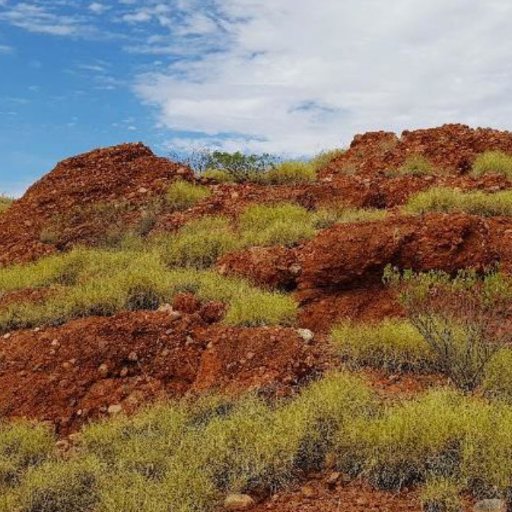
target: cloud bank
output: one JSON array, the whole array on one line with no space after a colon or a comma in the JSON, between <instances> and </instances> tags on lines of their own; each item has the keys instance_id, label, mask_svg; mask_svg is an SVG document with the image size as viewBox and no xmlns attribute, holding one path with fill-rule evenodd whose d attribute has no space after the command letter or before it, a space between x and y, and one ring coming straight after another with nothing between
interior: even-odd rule
<instances>
[{"instance_id":1,"label":"cloud bank","mask_svg":"<svg viewBox=\"0 0 512 512\"><path fill-rule=\"evenodd\" d=\"M246 0L189 3L189 16L180 27L168 25L175 39L180 33L196 37L188 42L195 58L176 59L168 68L139 76L135 88L140 99L156 108L161 128L179 133L169 142L178 147L193 143L214 144L230 149L243 147L249 150L306 154L323 148L347 143L355 132L381 128L396 130L454 122L510 128L512 121L512 39L508 36L512 5L508 0L434 0L427 2L420 0L325 0L315 3L304 0L274 0L270 3ZM132 11L130 22L146 23L158 15L158 4ZM165 54L166 50L153 41L146 49ZM166 52L177 54L176 49L169 45ZM187 2L181 2L186 13ZM210 46L216 51L203 51Z\"/></svg>"}]
</instances>

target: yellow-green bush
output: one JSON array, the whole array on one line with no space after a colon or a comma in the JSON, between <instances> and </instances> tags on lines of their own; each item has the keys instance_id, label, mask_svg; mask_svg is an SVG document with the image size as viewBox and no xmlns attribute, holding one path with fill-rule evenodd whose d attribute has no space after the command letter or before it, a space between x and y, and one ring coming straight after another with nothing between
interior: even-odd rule
<instances>
[{"instance_id":1,"label":"yellow-green bush","mask_svg":"<svg viewBox=\"0 0 512 512\"><path fill-rule=\"evenodd\" d=\"M389 489L399 489L404 486L423 481L428 477L447 476L457 471L459 460L457 449L464 437L465 407L464 397L453 392L440 390L431 392L422 397L400 405L388 407L381 416L369 421L361 420L350 423L343 435L339 438L337 446L340 467L351 472L363 472L377 487Z\"/></svg>"},{"instance_id":2,"label":"yellow-green bush","mask_svg":"<svg viewBox=\"0 0 512 512\"><path fill-rule=\"evenodd\" d=\"M460 488L457 482L444 478L434 478L426 483L425 487L421 491L420 499L422 506L424 512L463 512L460 496Z\"/></svg>"},{"instance_id":3,"label":"yellow-green bush","mask_svg":"<svg viewBox=\"0 0 512 512\"><path fill-rule=\"evenodd\" d=\"M182 267L207 268L214 264L217 259L224 254L237 248L239 244L239 240L227 218L218 216L206 216L185 225L176 235L160 238L160 244L166 264L172 267Z\"/></svg>"},{"instance_id":4,"label":"yellow-green bush","mask_svg":"<svg viewBox=\"0 0 512 512\"><path fill-rule=\"evenodd\" d=\"M166 194L166 201L168 206L176 210L183 210L188 209L207 197L211 194L210 190L205 186L199 185L183 180L178 180L169 187Z\"/></svg>"},{"instance_id":5,"label":"yellow-green bush","mask_svg":"<svg viewBox=\"0 0 512 512\"><path fill-rule=\"evenodd\" d=\"M313 158L312 158L310 162L314 168L317 171L325 167L337 158L343 155L347 151L340 148L335 149L322 151Z\"/></svg>"},{"instance_id":6,"label":"yellow-green bush","mask_svg":"<svg viewBox=\"0 0 512 512\"><path fill-rule=\"evenodd\" d=\"M296 184L311 182L316 179L316 171L314 166L310 162L292 161L286 161L276 165L266 172L263 176L264 181L268 183L277 185Z\"/></svg>"},{"instance_id":7,"label":"yellow-green bush","mask_svg":"<svg viewBox=\"0 0 512 512\"><path fill-rule=\"evenodd\" d=\"M407 320L387 320L377 325L344 323L334 328L331 335L334 345L343 359L347 360L349 364L357 367L368 366L394 371L401 370L409 370L418 371L431 370L436 367L436 359L435 355L420 333Z\"/></svg>"},{"instance_id":8,"label":"yellow-green bush","mask_svg":"<svg viewBox=\"0 0 512 512\"><path fill-rule=\"evenodd\" d=\"M512 350L505 348L496 353L486 366L482 387L486 394L494 398L498 398L512 405Z\"/></svg>"},{"instance_id":9,"label":"yellow-green bush","mask_svg":"<svg viewBox=\"0 0 512 512\"><path fill-rule=\"evenodd\" d=\"M398 169L399 174L406 175L420 176L433 174L435 172L434 168L432 164L427 158L422 155L418 154L414 154L407 157L405 161L402 166Z\"/></svg>"},{"instance_id":10,"label":"yellow-green bush","mask_svg":"<svg viewBox=\"0 0 512 512\"><path fill-rule=\"evenodd\" d=\"M218 183L233 183L236 181L233 175L227 171L222 169L208 169L201 175L205 178L214 181Z\"/></svg>"},{"instance_id":11,"label":"yellow-green bush","mask_svg":"<svg viewBox=\"0 0 512 512\"><path fill-rule=\"evenodd\" d=\"M477 156L473 165L472 170L473 175L480 176L489 173L494 173L501 174L507 177L512 177L512 155L499 151L487 151Z\"/></svg>"},{"instance_id":12,"label":"yellow-green bush","mask_svg":"<svg viewBox=\"0 0 512 512\"><path fill-rule=\"evenodd\" d=\"M87 457L79 460L65 461L50 461L29 470L20 485L8 496L7 501L15 504L12 510L16 510L20 512L90 512L97 503L99 498L99 480L101 476L102 468L97 460Z\"/></svg>"},{"instance_id":13,"label":"yellow-green bush","mask_svg":"<svg viewBox=\"0 0 512 512\"><path fill-rule=\"evenodd\" d=\"M512 408L499 402L490 402L446 389L432 390L411 400L379 402L369 387L360 379L344 373L328 375L311 384L290 400L269 403L253 395L236 400L216 396L202 399L196 404L190 399L151 407L128 418L122 416L84 427L77 450L63 459L56 456L48 461L45 448L43 457L30 458L17 479L0 493L0 511L5 512L75 512L165 512L169 510L188 512L209 512L215 510L227 492L276 491L313 470L320 470L334 461L341 470L368 478L379 487L395 489L426 482L420 498L427 510L456 511L458 492L472 492L476 498L503 496L510 492L512 477ZM5 442L0 435L0 453L8 453L13 442Z\"/></svg>"},{"instance_id":14,"label":"yellow-green bush","mask_svg":"<svg viewBox=\"0 0 512 512\"><path fill-rule=\"evenodd\" d=\"M0 214L5 212L10 207L14 200L14 199L11 198L4 195L0 195Z\"/></svg>"},{"instance_id":15,"label":"yellow-green bush","mask_svg":"<svg viewBox=\"0 0 512 512\"><path fill-rule=\"evenodd\" d=\"M36 466L48 459L53 449L55 441L53 436L48 427L44 425L36 425L22 421L16 421L11 423L0 423L0 494L2 494L2 490L19 482L27 469L32 466Z\"/></svg>"},{"instance_id":16,"label":"yellow-green bush","mask_svg":"<svg viewBox=\"0 0 512 512\"><path fill-rule=\"evenodd\" d=\"M239 217L239 227L243 246L268 246L281 244L291 246L301 241L312 237L315 233L313 216L304 208L290 203L283 203L274 205L259 205L249 206Z\"/></svg>"},{"instance_id":17,"label":"yellow-green bush","mask_svg":"<svg viewBox=\"0 0 512 512\"><path fill-rule=\"evenodd\" d=\"M442 187L434 187L423 192L417 193L410 198L404 208L406 213L417 214L422 214L430 212L436 212L447 213L457 211L464 212L470 214L486 216L508 216L512 215L512 191L504 191L493 193L488 193L480 191L468 192L461 192L460 190Z\"/></svg>"}]
</instances>

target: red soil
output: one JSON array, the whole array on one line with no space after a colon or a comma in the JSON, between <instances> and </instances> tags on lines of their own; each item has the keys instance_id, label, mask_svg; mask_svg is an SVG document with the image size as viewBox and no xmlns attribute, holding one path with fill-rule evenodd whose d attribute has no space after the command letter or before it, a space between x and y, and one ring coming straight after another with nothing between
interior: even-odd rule
<instances>
[{"instance_id":1,"label":"red soil","mask_svg":"<svg viewBox=\"0 0 512 512\"><path fill-rule=\"evenodd\" d=\"M281 394L322 369L317 347L305 344L292 328L264 328L244 329L209 325L215 305L203 305L198 312L190 314L172 312L145 312L123 313L111 318L91 317L74 321L59 327L14 332L0 339L0 416L36 418L53 422L61 434L74 430L86 421L106 414L109 406L121 405L128 413L146 402L161 398L178 397L189 391L221 390L236 393L255 388Z\"/></svg>"}]
</instances>

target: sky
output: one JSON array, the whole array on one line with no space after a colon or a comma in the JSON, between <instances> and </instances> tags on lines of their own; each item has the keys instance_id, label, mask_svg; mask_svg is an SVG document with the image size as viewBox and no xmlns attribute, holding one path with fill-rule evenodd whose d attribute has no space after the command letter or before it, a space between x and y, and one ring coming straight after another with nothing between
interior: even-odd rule
<instances>
[{"instance_id":1,"label":"sky","mask_svg":"<svg viewBox=\"0 0 512 512\"><path fill-rule=\"evenodd\" d=\"M0 0L0 192L17 196L63 158L98 147L141 140L159 154L205 147L303 157L331 147L347 146L355 133L381 129L397 131L454 122L505 129L512 129L512 2L506 0L231 0Z\"/></svg>"}]
</instances>

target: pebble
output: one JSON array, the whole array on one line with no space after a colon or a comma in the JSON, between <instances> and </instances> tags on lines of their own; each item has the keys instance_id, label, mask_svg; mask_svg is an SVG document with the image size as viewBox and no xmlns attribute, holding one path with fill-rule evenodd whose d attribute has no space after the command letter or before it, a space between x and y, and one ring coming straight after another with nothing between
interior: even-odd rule
<instances>
[{"instance_id":1,"label":"pebble","mask_svg":"<svg viewBox=\"0 0 512 512\"><path fill-rule=\"evenodd\" d=\"M60 343L57 339L53 339L55 340L52 340L51 345L53 347L58 348L60 347Z\"/></svg>"},{"instance_id":2,"label":"pebble","mask_svg":"<svg viewBox=\"0 0 512 512\"><path fill-rule=\"evenodd\" d=\"M108 414L113 415L115 415L121 413L122 411L123 410L121 405L119 404L113 404L109 406L107 410Z\"/></svg>"},{"instance_id":3,"label":"pebble","mask_svg":"<svg viewBox=\"0 0 512 512\"><path fill-rule=\"evenodd\" d=\"M339 481L341 474L338 472L334 472L330 474L326 480L326 484L329 486L335 486L338 481Z\"/></svg>"},{"instance_id":4,"label":"pebble","mask_svg":"<svg viewBox=\"0 0 512 512\"><path fill-rule=\"evenodd\" d=\"M230 494L225 498L224 502L224 506L225 510L234 511L241 511L248 510L255 506L255 502L250 495L242 494Z\"/></svg>"},{"instance_id":5,"label":"pebble","mask_svg":"<svg viewBox=\"0 0 512 512\"><path fill-rule=\"evenodd\" d=\"M105 364L101 364L98 369L98 372L104 377L106 377L108 375L109 371L108 366Z\"/></svg>"},{"instance_id":6,"label":"pebble","mask_svg":"<svg viewBox=\"0 0 512 512\"><path fill-rule=\"evenodd\" d=\"M123 378L127 376L128 374L128 368L125 367L124 366L120 372L120 377L124 377Z\"/></svg>"},{"instance_id":7,"label":"pebble","mask_svg":"<svg viewBox=\"0 0 512 512\"><path fill-rule=\"evenodd\" d=\"M311 330L307 329L297 329L297 334L303 339L305 343L310 343L314 338L314 334Z\"/></svg>"},{"instance_id":8,"label":"pebble","mask_svg":"<svg viewBox=\"0 0 512 512\"><path fill-rule=\"evenodd\" d=\"M128 356L128 360L132 362L137 362L138 360L138 356L136 352L132 351Z\"/></svg>"},{"instance_id":9,"label":"pebble","mask_svg":"<svg viewBox=\"0 0 512 512\"><path fill-rule=\"evenodd\" d=\"M313 499L311 498L315 498L319 495L318 494L315 488L309 485L304 485L306 486L301 487L301 494L306 498Z\"/></svg>"},{"instance_id":10,"label":"pebble","mask_svg":"<svg viewBox=\"0 0 512 512\"><path fill-rule=\"evenodd\" d=\"M8 339L13 335L11 333L7 333L2 337L7 340Z\"/></svg>"}]
</instances>

